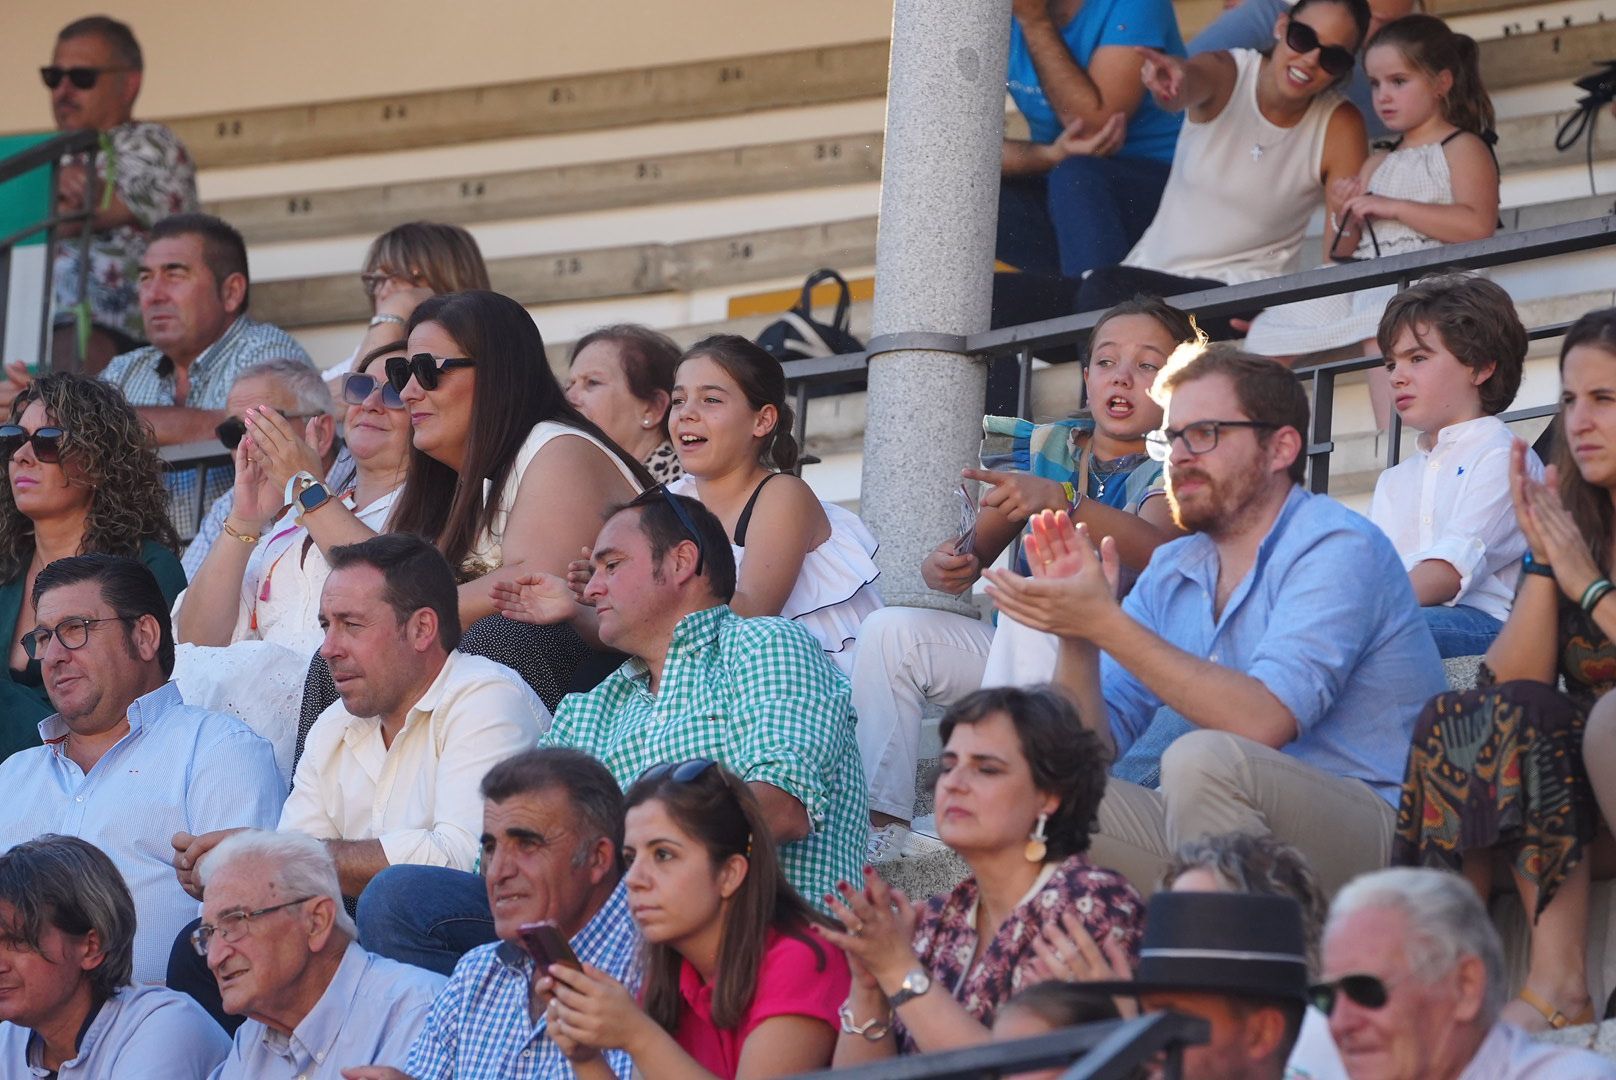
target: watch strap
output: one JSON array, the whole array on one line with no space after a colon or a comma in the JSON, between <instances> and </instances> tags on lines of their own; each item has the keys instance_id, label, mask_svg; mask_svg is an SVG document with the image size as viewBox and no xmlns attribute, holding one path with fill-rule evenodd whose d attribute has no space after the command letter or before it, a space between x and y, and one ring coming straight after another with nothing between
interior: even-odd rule
<instances>
[{"instance_id":1,"label":"watch strap","mask_svg":"<svg viewBox=\"0 0 1616 1080\"><path fill-rule=\"evenodd\" d=\"M887 998L893 1010L931 990L932 981L930 974L922 969L916 968L907 973L899 989Z\"/></svg>"}]
</instances>

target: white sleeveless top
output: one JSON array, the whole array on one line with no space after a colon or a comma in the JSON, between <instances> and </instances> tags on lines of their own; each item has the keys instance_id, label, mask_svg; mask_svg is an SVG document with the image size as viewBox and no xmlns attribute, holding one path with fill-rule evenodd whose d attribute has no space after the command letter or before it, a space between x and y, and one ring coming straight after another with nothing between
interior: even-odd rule
<instances>
[{"instance_id":1,"label":"white sleeveless top","mask_svg":"<svg viewBox=\"0 0 1616 1080\"><path fill-rule=\"evenodd\" d=\"M1312 213L1323 204L1322 160L1328 121L1344 99L1332 89L1317 95L1297 125L1283 129L1264 118L1257 107L1257 88L1262 56L1252 49L1229 50L1237 69L1235 87L1220 114L1204 124L1185 118L1157 216L1122 264L1184 276L1210 278L1230 285L1297 271L1302 239Z\"/></svg>"},{"instance_id":2,"label":"white sleeveless top","mask_svg":"<svg viewBox=\"0 0 1616 1080\"><path fill-rule=\"evenodd\" d=\"M607 455L637 494L642 488L627 464L605 443L595 436L572 426L552 421L542 421L534 427L516 454L514 463L498 496L490 530L481 537L469 555L463 569L484 573L502 566L502 541L525 471L542 448L553 439L562 436L574 436L588 441ZM491 482L484 480L484 498L490 498Z\"/></svg>"}]
</instances>

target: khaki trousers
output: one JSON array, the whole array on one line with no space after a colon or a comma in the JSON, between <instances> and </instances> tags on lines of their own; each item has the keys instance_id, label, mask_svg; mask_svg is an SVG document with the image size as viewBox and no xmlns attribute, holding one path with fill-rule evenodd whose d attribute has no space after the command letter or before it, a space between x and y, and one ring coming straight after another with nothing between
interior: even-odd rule
<instances>
[{"instance_id":1,"label":"khaki trousers","mask_svg":"<svg viewBox=\"0 0 1616 1080\"><path fill-rule=\"evenodd\" d=\"M1332 776L1257 742L1229 733L1202 729L1180 736L1163 756L1160 792L1112 778L1107 785L1090 851L1095 863L1124 873L1143 895L1156 891L1177 847L1189 841L1230 832L1270 834L1300 850L1309 860L1329 896L1356 875L1388 865L1397 812L1365 782Z\"/></svg>"}]
</instances>

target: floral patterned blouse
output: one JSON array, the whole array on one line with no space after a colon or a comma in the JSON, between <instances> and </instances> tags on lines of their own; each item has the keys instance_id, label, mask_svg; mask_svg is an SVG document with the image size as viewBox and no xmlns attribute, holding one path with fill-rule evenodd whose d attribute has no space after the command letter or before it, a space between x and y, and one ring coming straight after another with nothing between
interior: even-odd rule
<instances>
[{"instance_id":1,"label":"floral patterned blouse","mask_svg":"<svg viewBox=\"0 0 1616 1080\"><path fill-rule=\"evenodd\" d=\"M977 906L980 892L973 875L947 894L932 898L920 913L913 941L915 953L940 987L945 989L978 1021L989 1026L998 1008L1026 986L1038 981L1031 973L1036 957L1032 944L1046 924L1058 924L1063 911L1075 911L1096 943L1109 938L1125 944L1131 957L1138 954L1146 904L1122 874L1094 866L1083 854L1047 865L1035 884L970 964L977 951ZM895 1027L901 1053L914 1053L919 1049L898 1020Z\"/></svg>"}]
</instances>

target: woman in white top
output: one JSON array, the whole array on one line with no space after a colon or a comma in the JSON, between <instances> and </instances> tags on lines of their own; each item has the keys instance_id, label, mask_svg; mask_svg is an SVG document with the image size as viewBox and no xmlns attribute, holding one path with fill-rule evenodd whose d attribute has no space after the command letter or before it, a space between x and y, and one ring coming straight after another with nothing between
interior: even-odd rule
<instances>
[{"instance_id":1,"label":"woman in white top","mask_svg":"<svg viewBox=\"0 0 1616 1080\"><path fill-rule=\"evenodd\" d=\"M1244 49L1201 54L1186 60L1145 49L1144 82L1162 108L1187 113L1157 218L1121 265L1093 271L1078 293L1079 310L1100 310L1138 294L1169 296L1270 277L1300 269L1300 246L1307 224L1335 181L1355 178L1367 157L1367 135L1361 115L1335 89L1352 71L1371 18L1366 0L1302 0L1275 21L1275 46L1267 55ZM1200 323L1215 339L1233 335L1228 318L1213 318Z\"/></svg>"}]
</instances>

